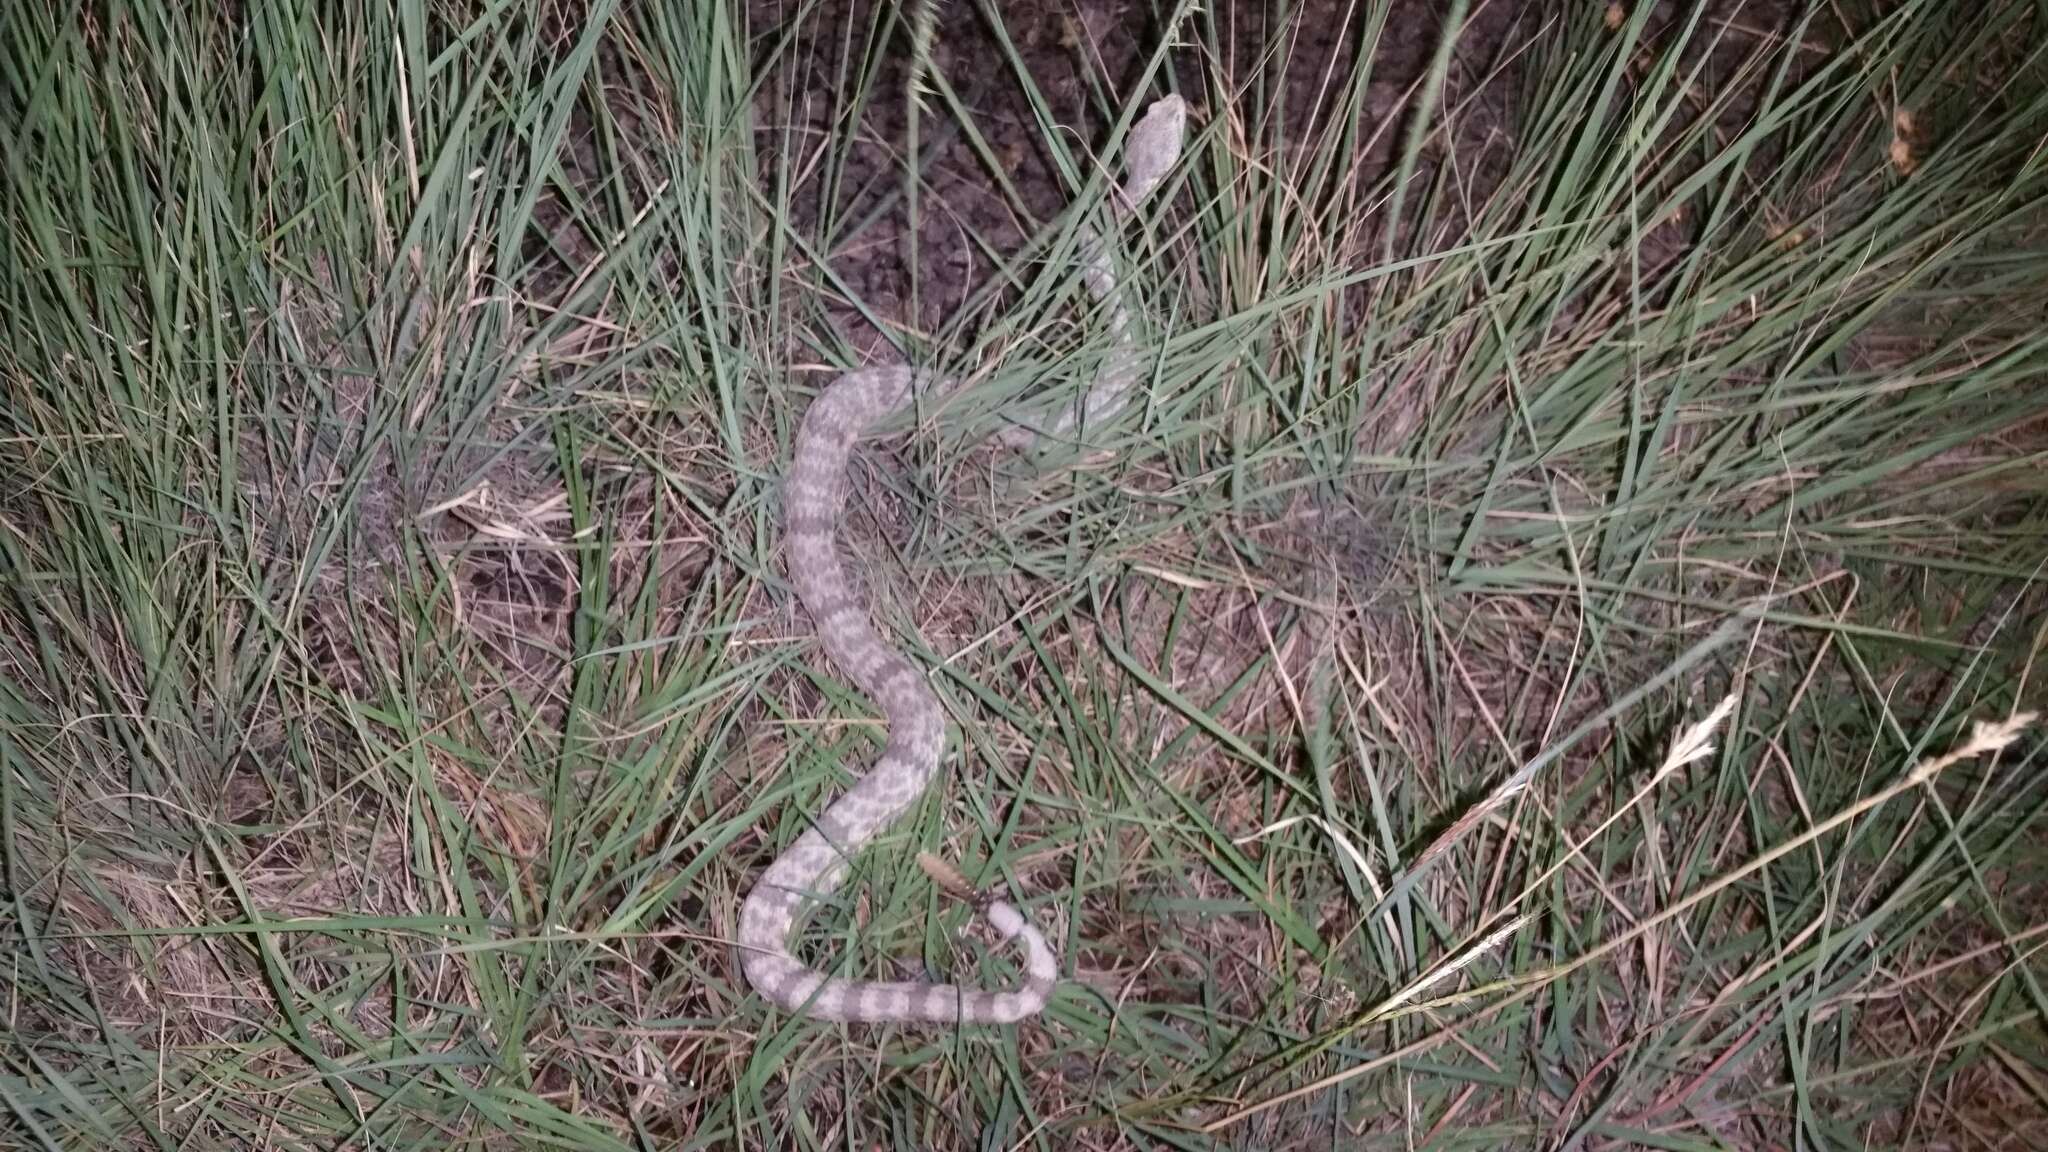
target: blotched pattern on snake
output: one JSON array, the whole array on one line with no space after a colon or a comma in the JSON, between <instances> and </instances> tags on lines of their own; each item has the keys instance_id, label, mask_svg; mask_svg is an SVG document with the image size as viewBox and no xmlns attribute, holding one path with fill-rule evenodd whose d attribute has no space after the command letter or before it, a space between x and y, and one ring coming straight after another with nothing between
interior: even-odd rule
<instances>
[{"instance_id":1,"label":"blotched pattern on snake","mask_svg":"<svg viewBox=\"0 0 2048 1152\"><path fill-rule=\"evenodd\" d=\"M958 382L894 365L854 371L838 378L815 399L802 420L784 493L788 573L831 661L879 705L888 720L887 744L873 768L827 809L766 871L741 906L738 941L744 974L761 995L785 1010L823 1020L875 1022L1010 1023L1038 1013L1058 980L1059 961L1042 934L1017 908L999 899L980 903L985 917L1005 941L1020 941L1025 953L1025 980L1003 992L924 982L855 982L825 975L805 966L788 947L803 899L829 895L846 877L853 854L917 802L937 771L945 738L941 708L922 672L881 638L849 584L836 548L836 531L847 496L846 468L854 446L873 425L907 405L915 391L942 393ZM1065 436L1079 421L1094 426L1120 409L1139 372L1127 307L1117 289L1113 263L1100 237L1085 229L1080 235L1084 280L1093 297L1107 304L1113 348L1085 394L1047 430L1014 425L1000 437L1010 447L1027 448L1043 436ZM1126 213L1153 190L1178 158L1187 114L1179 97L1156 102L1127 135L1126 177L1117 211Z\"/></svg>"}]
</instances>

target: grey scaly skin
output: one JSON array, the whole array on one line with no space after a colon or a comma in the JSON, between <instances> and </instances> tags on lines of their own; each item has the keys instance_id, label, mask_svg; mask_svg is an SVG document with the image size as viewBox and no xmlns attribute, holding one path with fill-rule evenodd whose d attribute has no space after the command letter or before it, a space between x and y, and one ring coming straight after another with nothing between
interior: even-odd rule
<instances>
[{"instance_id":1,"label":"grey scaly skin","mask_svg":"<svg viewBox=\"0 0 2048 1152\"><path fill-rule=\"evenodd\" d=\"M843 374L813 401L801 424L784 493L788 572L828 656L886 715L889 733L880 759L770 866L742 905L738 941L745 977L763 996L785 1010L823 1020L863 1022L1012 1023L1041 1011L1058 979L1058 959L1042 934L1016 907L996 898L977 903L1003 941L1020 941L1025 953L1025 980L1002 992L923 982L857 982L827 976L805 966L788 949L805 896L827 896L844 881L853 855L918 801L936 773L945 741L941 707L920 670L879 636L847 580L836 548L836 533L847 495L846 468L855 445L872 426L908 405L915 391L943 392L957 382L904 367L877 367ZM1000 438L1011 447L1027 448L1044 436L1066 435L1078 421L1104 421L1122 406L1140 364L1131 344L1130 322L1105 245L1091 230L1081 233L1085 283L1096 299L1109 302L1113 349L1087 393L1048 430L1012 428ZM1118 209L1126 212L1151 192L1178 157L1185 128L1185 106L1178 96L1156 102L1130 132L1126 146L1127 177Z\"/></svg>"}]
</instances>

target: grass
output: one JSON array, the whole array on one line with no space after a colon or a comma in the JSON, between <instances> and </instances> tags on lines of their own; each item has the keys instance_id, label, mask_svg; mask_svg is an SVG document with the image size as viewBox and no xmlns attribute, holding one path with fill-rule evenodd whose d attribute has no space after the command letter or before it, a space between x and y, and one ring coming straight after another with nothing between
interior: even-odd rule
<instances>
[{"instance_id":1,"label":"grass","mask_svg":"<svg viewBox=\"0 0 2048 1152\"><path fill-rule=\"evenodd\" d=\"M0 1132L19 1147L2019 1147L2048 1143L2039 728L2048 388L2044 35L2037 4L1857 3L1795 9L1455 4L1413 52L1410 14L1361 3L1327 56L1328 13L1185 3L1161 12L1121 71L1121 37L1067 10L789 8L772 27L720 5L20 6L0 25L6 257L0 284L0 919L6 986ZM886 354L958 368L974 386L898 425L861 467L850 534L884 627L929 666L957 724L943 781L811 922L807 953L853 975L1013 975L914 865L929 850L1019 897L1057 941L1069 976L1043 1020L1004 1030L839 1029L784 1018L748 992L727 944L746 885L877 750L872 710L816 659L779 568L776 481L803 406L832 372ZM1148 302L1146 399L1086 446L1030 469L981 443L999 404L1072 395L1108 346L1071 263L1078 221L1100 210L1110 134L1168 89L1197 108L1186 160L1124 242L1124 274ZM972 274L873 295L861 254L899 243L918 269L965 258Z\"/></svg>"}]
</instances>

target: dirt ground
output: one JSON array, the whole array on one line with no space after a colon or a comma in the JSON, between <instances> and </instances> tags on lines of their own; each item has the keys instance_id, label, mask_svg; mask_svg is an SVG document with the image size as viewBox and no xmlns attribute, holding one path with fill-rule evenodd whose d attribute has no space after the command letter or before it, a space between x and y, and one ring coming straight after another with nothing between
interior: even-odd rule
<instances>
[{"instance_id":1,"label":"dirt ground","mask_svg":"<svg viewBox=\"0 0 2048 1152\"><path fill-rule=\"evenodd\" d=\"M1080 147L1094 148L1125 105L1172 91L1200 92L1199 71L1212 70L1237 90L1261 86L1247 106L1264 109L1262 122L1230 124L1232 133L1281 136L1283 148L1324 129L1342 94L1334 90L1369 39L1372 62L1364 102L1366 122L1376 127L1356 156L1352 177L1363 187L1382 179L1399 154L1410 110L1455 6L1442 0L1396 0L1382 26L1372 30L1357 0L1209 4L1190 19L1215 20L1234 54L1220 59L1174 50L1151 89L1140 91L1169 4L1112 0L1029 0L1000 4L895 2L888 0L752 0L753 49L765 79L756 108L760 149L788 167L767 177L792 176L798 230L823 243L835 274L877 314L926 333L935 330L989 275L981 239L1007 253L1064 207L1073 193L1060 176L1018 69L1027 73L1047 113ZM1478 0L1465 13L1452 53L1441 106L1454 110L1446 136L1481 184L1497 173L1520 76L1521 47L1543 31L1539 7L1502 0ZM910 83L917 70L914 26L928 9L930 69L972 114L1017 196L1005 197L979 153L931 94L919 122L916 165L924 174L914 222L903 191L911 129ZM1702 22L1727 34L1703 73L1709 83L1741 59L1756 38L1780 34L1794 7L1788 0L1722 0L1705 8ZM824 140L857 139L830 188L815 152ZM873 85L856 133L843 130L855 78ZM1651 17L1650 43L1664 24L1693 17L1691 6L1665 0ZM1207 124L1209 108L1194 104L1192 132ZM1441 160L1443 144L1432 145L1421 162Z\"/></svg>"},{"instance_id":2,"label":"dirt ground","mask_svg":"<svg viewBox=\"0 0 2048 1152\"><path fill-rule=\"evenodd\" d=\"M902 191L912 107L906 95L915 68L912 26L921 5L858 0L757 0L751 7L757 60L769 64L757 111L761 148L803 171L791 195L800 231L828 242L833 269L875 312L928 332L940 325L989 274L978 236L1000 251L1015 250L1035 224L1053 218L1071 199L1005 45L1013 46L1052 119L1080 146L1094 148L1145 77L1148 49L1160 42L1159 5L1139 2L1032 0L1000 5L933 4L929 61L984 131L1019 199L1013 203L999 190L973 144L939 111L921 116L917 164L925 175L915 229ZM1243 47L1236 59L1209 60L1176 51L1167 63L1181 91L1200 91L1196 69L1214 69L1232 78L1285 76L1264 98L1272 112L1267 124L1234 125L1232 131L1307 134L1321 122L1304 111L1330 105L1332 77L1346 76L1362 37L1355 5L1345 0L1314 0L1306 5L1215 4L1215 18L1230 22L1224 41ZM1502 49L1529 30L1516 17L1518 5L1496 2L1475 5L1456 48L1449 96L1483 93L1460 129L1475 149L1497 128L1513 70ZM1403 0L1380 32L1367 102L1370 121L1393 125L1425 72L1441 36L1445 4ZM833 200L804 154L805 146L831 138L846 108L843 79L877 54L864 35L878 26L891 29L841 182L842 195ZM1358 158L1356 177L1365 184L1382 177L1400 142L1396 132L1376 133ZM1191 110L1198 131L1209 110L1197 105ZM1289 61L1285 70L1269 67L1275 51ZM1169 90L1162 75L1147 99Z\"/></svg>"}]
</instances>

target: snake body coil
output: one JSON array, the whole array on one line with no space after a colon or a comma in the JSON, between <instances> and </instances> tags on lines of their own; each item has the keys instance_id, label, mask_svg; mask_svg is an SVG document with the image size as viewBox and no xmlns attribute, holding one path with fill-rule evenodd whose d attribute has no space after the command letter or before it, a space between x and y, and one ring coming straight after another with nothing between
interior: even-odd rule
<instances>
[{"instance_id":1,"label":"snake body coil","mask_svg":"<svg viewBox=\"0 0 2048 1152\"><path fill-rule=\"evenodd\" d=\"M888 737L881 758L770 866L742 905L738 936L743 972L762 995L787 1011L833 1021L1008 1023L1038 1013L1058 979L1058 960L1040 931L1009 903L990 899L980 907L1004 941L1020 940L1025 952L1025 980L1012 990L996 991L922 982L859 982L830 977L805 966L788 948L803 898L830 894L845 879L852 855L917 801L936 773L945 741L942 711L922 672L881 638L852 590L838 555L836 533L847 495L846 469L853 449L870 427L909 404L914 390L945 391L956 382L903 367L878 367L843 374L816 398L802 420L785 494L788 573L831 661L878 704L887 717ZM1081 234L1086 284L1095 298L1109 302L1113 349L1086 395L1045 434L1025 427L1002 437L1011 446L1026 447L1041 435L1064 434L1079 420L1102 421L1121 406L1137 372L1127 308L1119 298L1110 257L1093 231ZM1186 108L1177 96L1155 103L1128 136L1124 210L1149 194L1179 155Z\"/></svg>"}]
</instances>

